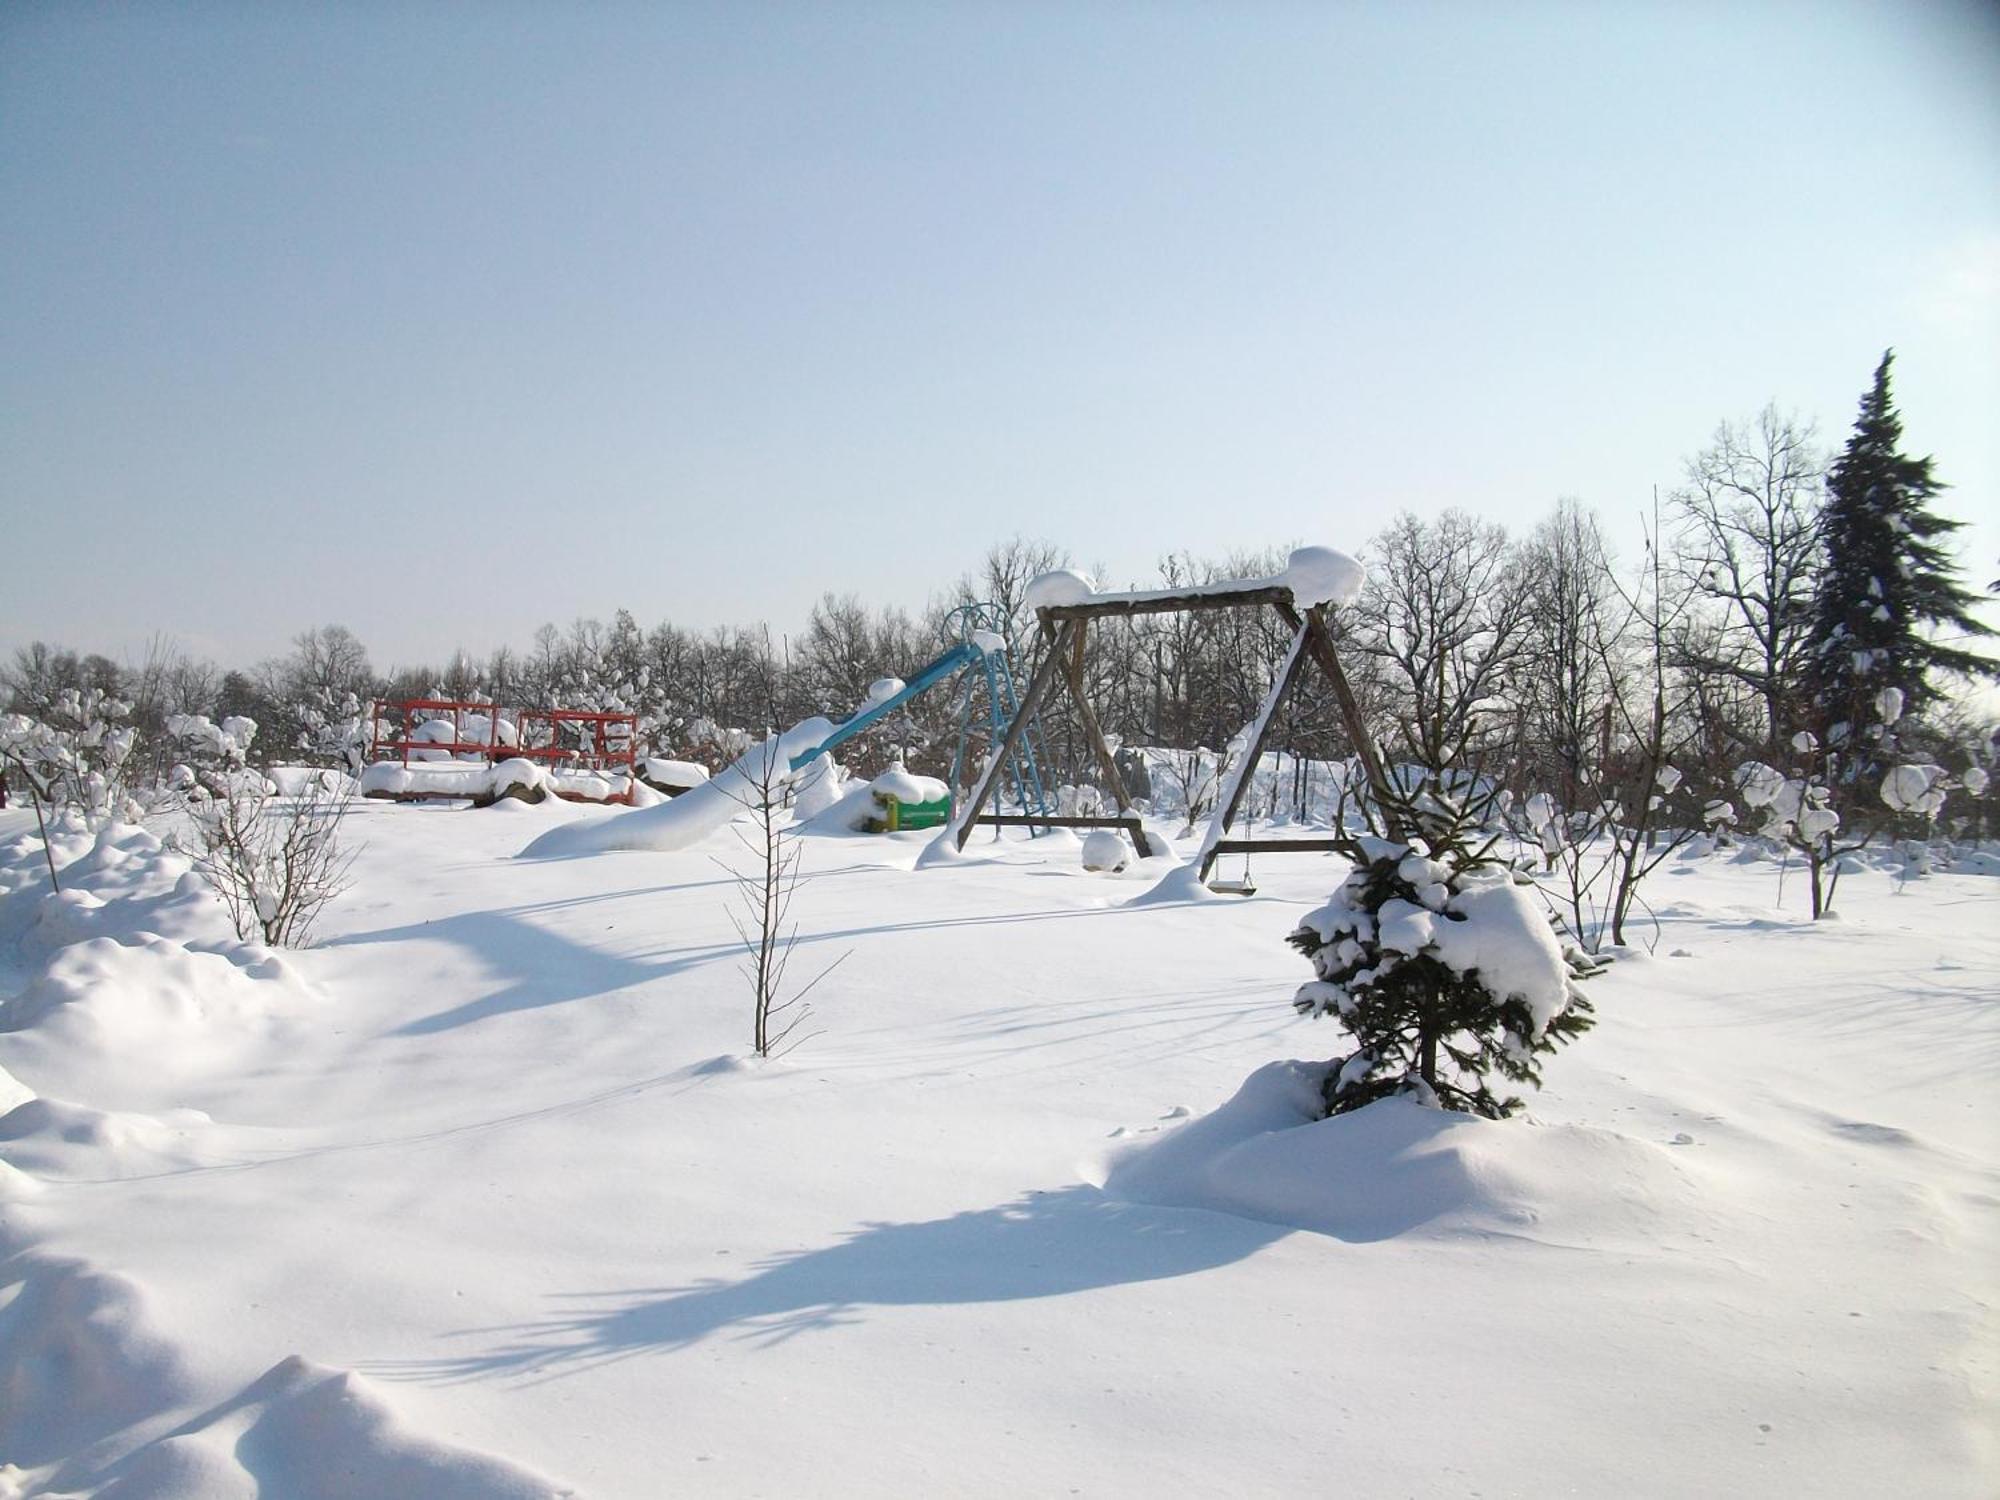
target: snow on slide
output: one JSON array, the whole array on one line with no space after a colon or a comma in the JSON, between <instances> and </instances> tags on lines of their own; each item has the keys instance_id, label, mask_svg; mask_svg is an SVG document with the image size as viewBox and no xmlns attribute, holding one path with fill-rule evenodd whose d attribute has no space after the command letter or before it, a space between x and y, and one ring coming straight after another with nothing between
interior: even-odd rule
<instances>
[{"instance_id":1,"label":"snow on slide","mask_svg":"<svg viewBox=\"0 0 2000 1500\"><path fill-rule=\"evenodd\" d=\"M664 803L607 817L562 824L543 833L522 851L523 857L563 857L619 850L666 852L685 848L724 826L756 801L758 785L768 778L780 785L794 778L790 762L821 744L836 727L824 717L813 717L755 746L715 777Z\"/></svg>"}]
</instances>

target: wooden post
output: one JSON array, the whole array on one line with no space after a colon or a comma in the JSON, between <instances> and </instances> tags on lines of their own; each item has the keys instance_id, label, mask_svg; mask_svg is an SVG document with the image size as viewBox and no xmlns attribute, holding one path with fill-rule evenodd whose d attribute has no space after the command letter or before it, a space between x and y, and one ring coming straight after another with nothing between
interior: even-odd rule
<instances>
[{"instance_id":1,"label":"wooden post","mask_svg":"<svg viewBox=\"0 0 2000 1500\"><path fill-rule=\"evenodd\" d=\"M1332 685L1338 709L1379 806L1383 808L1392 836L1399 836L1400 820L1393 811L1393 792L1372 740L1367 731L1354 696L1325 625L1323 606L1315 606L1305 615L1306 645ZM1276 606L1280 615L1296 628L1301 620L1298 612L1286 603Z\"/></svg>"},{"instance_id":2,"label":"wooden post","mask_svg":"<svg viewBox=\"0 0 2000 1500\"><path fill-rule=\"evenodd\" d=\"M976 819L986 804L1027 727L1057 676L1075 624L1066 620L1052 631L1043 662L1034 675L1000 744L995 750L964 812L955 842L957 848L963 850Z\"/></svg>"},{"instance_id":3,"label":"wooden post","mask_svg":"<svg viewBox=\"0 0 2000 1500\"><path fill-rule=\"evenodd\" d=\"M1065 666L1069 687L1088 741L1108 782L1120 813L1132 816L1131 804L1111 750L1086 695L1083 670L1088 622L1086 618L1073 622L1071 646ZM1134 817L1131 829L1136 851L1141 859L1151 857L1152 851L1141 826Z\"/></svg>"}]
</instances>

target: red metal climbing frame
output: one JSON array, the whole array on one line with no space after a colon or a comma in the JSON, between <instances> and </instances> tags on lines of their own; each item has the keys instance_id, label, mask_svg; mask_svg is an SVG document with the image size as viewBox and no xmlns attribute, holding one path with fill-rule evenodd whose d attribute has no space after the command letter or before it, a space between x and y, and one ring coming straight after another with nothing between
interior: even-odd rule
<instances>
[{"instance_id":1,"label":"red metal climbing frame","mask_svg":"<svg viewBox=\"0 0 2000 1500\"><path fill-rule=\"evenodd\" d=\"M571 769L619 774L626 778L626 790L604 800L557 788L564 800L630 803L637 774L637 718L629 712L510 708L471 700L408 699L374 701L371 713L370 760L399 760L407 767L417 752L420 764L442 755L457 760L480 756L488 764L516 757L539 762L552 769ZM424 727L449 722L451 738L416 737Z\"/></svg>"}]
</instances>

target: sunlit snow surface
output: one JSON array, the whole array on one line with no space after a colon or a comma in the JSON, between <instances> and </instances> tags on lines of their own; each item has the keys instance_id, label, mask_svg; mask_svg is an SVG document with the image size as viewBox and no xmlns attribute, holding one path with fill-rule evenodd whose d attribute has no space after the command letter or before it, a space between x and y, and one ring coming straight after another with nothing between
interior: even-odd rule
<instances>
[{"instance_id":1,"label":"sunlit snow surface","mask_svg":"<svg viewBox=\"0 0 2000 1500\"><path fill-rule=\"evenodd\" d=\"M1989 1495L1995 1474L1996 1069L2000 1069L2000 859L1903 882L1890 867L1845 876L1835 921L1809 924L1799 872L1724 851L1662 867L1649 942L1588 985L1599 1027L1548 1062L1549 1087L1508 1123L1444 1117L1399 1101L1318 1123L1311 1104L1338 1032L1290 1010L1308 968L1282 939L1345 873L1324 855L1259 858L1256 896L1200 899L1153 860L1091 874L1072 837L973 839L966 857L912 869L931 836L841 832L837 787L803 849L795 982L848 955L812 993L806 1043L784 1061L755 1062L725 862L746 857L726 829L673 850L516 859L541 832L632 816L562 804L359 808L354 887L325 917L322 947L283 956L237 942L186 867L142 833L62 845L71 892L50 900L29 814L0 816L0 1394L0 1496L807 1494Z\"/></svg>"}]
</instances>

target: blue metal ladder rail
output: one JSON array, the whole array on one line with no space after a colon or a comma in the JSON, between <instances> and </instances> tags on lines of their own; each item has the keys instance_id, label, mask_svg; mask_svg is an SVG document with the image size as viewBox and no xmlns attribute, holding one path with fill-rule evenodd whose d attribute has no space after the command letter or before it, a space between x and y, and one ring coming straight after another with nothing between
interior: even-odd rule
<instances>
[{"instance_id":1,"label":"blue metal ladder rail","mask_svg":"<svg viewBox=\"0 0 2000 1500\"><path fill-rule=\"evenodd\" d=\"M926 691L957 675L962 681L959 702L960 731L951 771L951 785L957 788L963 770L973 719L972 697L982 677L986 688L990 744L998 746L1020 705L1012 670L1013 643L999 626L1003 625L997 606L973 603L951 612L946 625L959 631L959 641L905 682L898 692L857 712L812 749L791 758L793 771L862 733ZM1049 816L1052 811L1041 768L1052 763L1038 720L1020 740L1006 772L1015 805L1023 815ZM1001 641L999 649L984 649L973 637L981 632ZM1031 837L1047 831L1030 825Z\"/></svg>"},{"instance_id":2,"label":"blue metal ladder rail","mask_svg":"<svg viewBox=\"0 0 2000 1500\"><path fill-rule=\"evenodd\" d=\"M956 628L963 642L979 652L987 691L988 745L997 746L1005 739L1007 726L1018 712L1019 700L1012 669L1014 646L999 608L987 602L961 606L947 615L946 628ZM1022 815L1049 816L1052 810L1041 767L1053 764L1038 719L1020 739L1004 773L1016 808ZM973 717L972 697L978 681L968 672L960 697L960 735L952 763L951 779L954 787L960 785L969 746ZM999 650L981 649L973 640L982 633L1001 642ZM1048 830L1030 823L1031 838Z\"/></svg>"}]
</instances>

